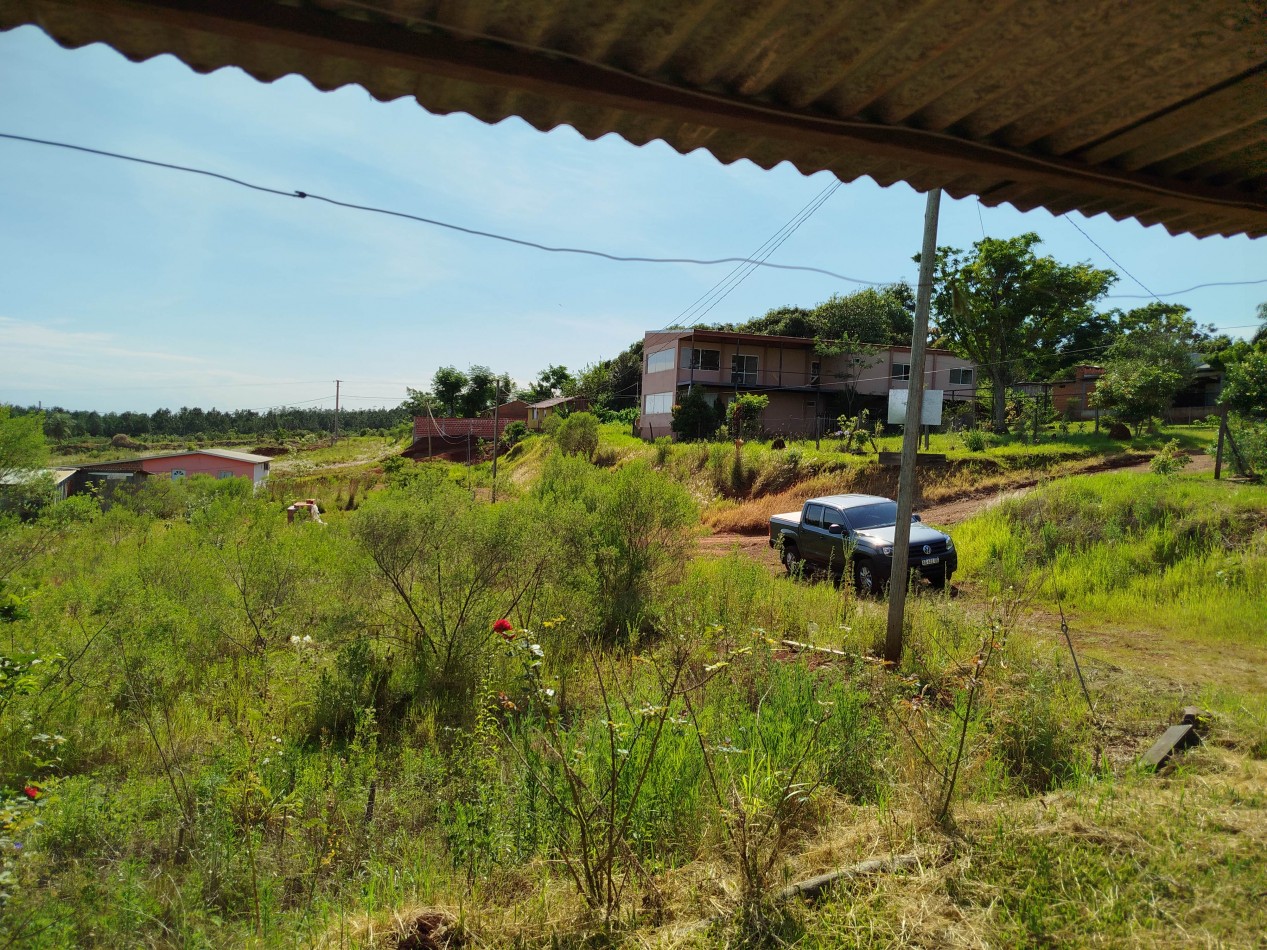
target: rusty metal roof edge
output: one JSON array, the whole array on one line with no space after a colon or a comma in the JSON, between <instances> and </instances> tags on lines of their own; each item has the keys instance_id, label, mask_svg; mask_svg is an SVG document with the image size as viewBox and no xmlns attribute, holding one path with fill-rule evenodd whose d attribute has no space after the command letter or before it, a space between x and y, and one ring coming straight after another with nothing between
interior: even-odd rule
<instances>
[{"instance_id":1,"label":"rusty metal roof edge","mask_svg":"<svg viewBox=\"0 0 1267 950\"><path fill-rule=\"evenodd\" d=\"M363 76L330 81L315 68L304 72L279 63L229 61L249 58L238 49L210 63L153 37L125 42L116 38L82 38L34 13L23 17L21 8L88 8L88 13L181 24L181 28L233 36L264 31L254 44L294 50L364 66L389 65L495 93L478 106L445 102L442 89L433 102L411 95L426 110L443 114L463 112L492 125L516 115L543 132L566 124L591 141L613 132L636 145L658 139L684 155L703 147L726 165L742 157L767 170L786 160L805 175L826 170L847 181L866 175L884 186L901 179L920 191L949 184L948 193L961 198L975 193L955 182L968 176L994 179L1011 174L1028 186L1020 202L981 195L986 203L1009 203L1023 211L1045 205L1053 189L1066 207L1074 197L1117 218L1131 216L1178 233L1267 235L1267 197L1236 188L1218 188L1075 162L959 138L943 132L811 114L664 83L590 63L610 79L601 90L585 85L576 63L543 60L516 62L523 54L465 40L412 32L409 52L384 41L381 25L336 14L259 3L225 2L211 8L191 0L20 0L0 15L0 30L34 22L63 46L76 47L104 41L134 63L170 53L200 74L235 65L263 83L298 74L323 92L355 84L382 102L404 97ZM742 154L710 143L691 147L665 133L645 140L629 124L655 117L743 138ZM558 101L581 107L605 107L626 121L593 123L559 118ZM841 149L840 162L825 161L820 155L834 146ZM523 108L505 108L508 95L525 100ZM894 166L914 166L895 175L886 174ZM815 155L795 154L797 144ZM528 74L514 66L532 65Z\"/></svg>"}]
</instances>

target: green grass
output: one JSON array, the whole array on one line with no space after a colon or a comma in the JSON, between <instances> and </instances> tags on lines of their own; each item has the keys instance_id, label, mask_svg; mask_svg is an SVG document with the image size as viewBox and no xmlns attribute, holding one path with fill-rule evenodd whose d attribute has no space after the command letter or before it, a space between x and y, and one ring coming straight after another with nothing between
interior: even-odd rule
<instances>
[{"instance_id":1,"label":"green grass","mask_svg":"<svg viewBox=\"0 0 1267 950\"><path fill-rule=\"evenodd\" d=\"M1194 477L1118 473L1097 475L1042 486L1023 498L1002 503L955 529L963 579L1012 583L1033 588L1048 604L1058 603L1098 622L1141 624L1179 637L1262 644L1267 638L1267 489Z\"/></svg>"},{"instance_id":2,"label":"green grass","mask_svg":"<svg viewBox=\"0 0 1267 950\"><path fill-rule=\"evenodd\" d=\"M622 758L650 765L640 799L626 779L615 793L630 810L626 846L652 877L633 873L609 945L645 946L662 921L685 923L734 906L739 878L727 829L737 813L771 814L823 711L832 711L803 767L809 801L791 813L773 865L775 885L893 850L920 854L919 874L845 884L817 908L789 908L771 926L799 946L999 945L1253 942L1245 909L1263 889L1267 712L1261 693L1215 674L1201 690L1083 657L1104 732L1098 732L1052 625L1002 624L986 578L1023 579L1030 545L1044 539L1066 608L1094 596L1164 644L1188 634L1154 620L1194 596L1230 625L1261 595L1263 489L1136 475L1098 476L1047 486L971 521L956 533L966 585L959 597L921 591L909 600L906 660L893 674L865 656L884 638L887 606L826 583L790 579L740 555L690 559L690 524L674 521L663 535L646 534L656 511L690 507L667 475L634 464L656 448L611 438L612 468L545 462L545 441L533 437L506 462L506 502L487 506L487 467L409 463L390 475L398 487L320 525L287 523L277 507L195 481L174 486L167 520L128 506L42 534L40 525L0 529L0 564L38 535L47 546L4 578L30 615L0 626L0 652L59 654L36 690L0 703L0 786L41 785L37 825L24 833L15 897L0 913L0 938L21 945L389 946L423 907L447 908L487 945L582 946L602 930L563 870L562 846L580 839L535 683L555 689L563 753L596 789ZM1210 745L1164 776L1137 776L1130 763L1182 704L1199 699L1218 713ZM682 697L654 759L642 730L663 687L656 667L680 648L696 685L690 697L726 801L718 803ZM1241 565L1232 597L1207 566L1163 597L1144 580L1218 556ZM965 750L948 832L929 818L962 734ZM625 584L619 569L649 550L664 556L652 585ZM974 656L988 638L999 643L962 730ZM532 631L519 648L489 635L490 620L507 614ZM673 447L691 478L708 479L713 448ZM755 935L725 926L692 936L692 946L739 945ZM641 598L609 629L608 594L638 588ZM1249 620L1231 633L1240 658L1262 660ZM583 642L594 642L613 698L605 707ZM458 659L440 677L419 629ZM1102 548L1131 569L1104 588ZM846 651L847 656L787 649L785 639ZM45 735L65 737L49 758ZM541 646L539 673L523 665Z\"/></svg>"}]
</instances>

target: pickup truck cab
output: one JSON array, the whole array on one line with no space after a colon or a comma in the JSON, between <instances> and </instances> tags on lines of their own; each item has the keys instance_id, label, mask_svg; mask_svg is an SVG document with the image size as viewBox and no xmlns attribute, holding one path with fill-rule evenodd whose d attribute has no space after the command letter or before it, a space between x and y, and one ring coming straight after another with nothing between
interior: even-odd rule
<instances>
[{"instance_id":1,"label":"pickup truck cab","mask_svg":"<svg viewBox=\"0 0 1267 950\"><path fill-rule=\"evenodd\" d=\"M769 545L780 550L783 562L790 574L803 562L825 569L838 576L850 568L858 594L868 596L879 592L890 580L897 509L896 501L878 496L850 494L814 498L806 502L802 511L772 516L769 525ZM910 534L909 565L912 572L918 571L936 588L946 587L957 567L957 554L950 536L921 524L918 515L914 515Z\"/></svg>"}]
</instances>

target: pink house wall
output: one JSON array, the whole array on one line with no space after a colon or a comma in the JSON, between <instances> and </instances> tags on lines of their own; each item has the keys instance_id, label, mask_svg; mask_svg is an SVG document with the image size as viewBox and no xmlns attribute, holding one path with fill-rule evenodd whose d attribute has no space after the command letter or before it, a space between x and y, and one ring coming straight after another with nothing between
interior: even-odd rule
<instances>
[{"instance_id":1,"label":"pink house wall","mask_svg":"<svg viewBox=\"0 0 1267 950\"><path fill-rule=\"evenodd\" d=\"M230 471L234 477L242 477L255 480L255 463L194 453L188 455L144 460L140 463L142 470L149 474L169 474L174 470L182 470L187 478L196 475L208 475L219 478L221 472Z\"/></svg>"}]
</instances>

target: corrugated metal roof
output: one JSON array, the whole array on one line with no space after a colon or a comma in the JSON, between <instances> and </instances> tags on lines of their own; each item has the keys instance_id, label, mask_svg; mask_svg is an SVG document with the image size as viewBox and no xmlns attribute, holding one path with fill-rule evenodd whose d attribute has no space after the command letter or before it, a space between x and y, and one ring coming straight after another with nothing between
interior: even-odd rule
<instances>
[{"instance_id":1,"label":"corrugated metal roof","mask_svg":"<svg viewBox=\"0 0 1267 950\"><path fill-rule=\"evenodd\" d=\"M116 460L96 462L77 467L81 469L103 470L114 467L134 467L144 461L200 455L210 456L256 464L273 462L271 457L220 449L196 449L172 452L155 453Z\"/></svg>"},{"instance_id":2,"label":"corrugated metal roof","mask_svg":"<svg viewBox=\"0 0 1267 950\"><path fill-rule=\"evenodd\" d=\"M923 191L938 185L957 198L977 194L985 204L1109 214L1199 235L1267 234L1267 18L1258 0L926 0L453 0L3 0L0 30L35 22L66 47L104 41L135 61L170 52L201 73L235 64L264 82L299 73L323 91L356 83L381 100L410 96L435 113L465 112L493 124L515 114L544 131L567 123L592 140L612 131L638 146L660 138L682 153L704 147L724 163L746 158L766 169L787 160L806 174L827 169L845 182L867 175L884 186L902 180Z\"/></svg>"}]
</instances>

